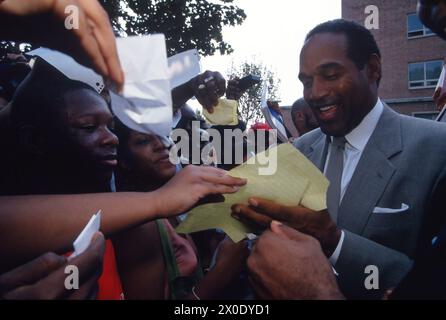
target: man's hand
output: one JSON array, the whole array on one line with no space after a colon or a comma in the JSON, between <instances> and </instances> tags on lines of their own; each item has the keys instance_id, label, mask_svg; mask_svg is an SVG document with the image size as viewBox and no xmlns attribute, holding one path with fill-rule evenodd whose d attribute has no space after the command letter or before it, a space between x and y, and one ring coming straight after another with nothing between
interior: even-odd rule
<instances>
[{"instance_id":1,"label":"man's hand","mask_svg":"<svg viewBox=\"0 0 446 320\"><path fill-rule=\"evenodd\" d=\"M219 195L227 193L234 193L238 191L240 187L247 183L246 179L242 179L229 176L227 171L213 167L189 165L172 178L168 183L156 191L159 195L157 198L159 202L158 208L161 208L160 217L168 217L185 212L196 204L205 197L209 195Z\"/></svg>"},{"instance_id":2,"label":"man's hand","mask_svg":"<svg viewBox=\"0 0 446 320\"><path fill-rule=\"evenodd\" d=\"M249 255L248 247L246 241L234 243L231 239L227 238L223 240L219 247L218 255L216 259L216 263L214 268L222 272L222 277L226 278L229 283L236 279L245 268L246 266L246 261Z\"/></svg>"},{"instance_id":3,"label":"man's hand","mask_svg":"<svg viewBox=\"0 0 446 320\"><path fill-rule=\"evenodd\" d=\"M30 42L36 45L49 47L66 53L79 62L90 67L115 83L120 90L124 82L124 76L119 62L114 34L107 14L97 0L29 0L25 1L5 0L0 3L0 37L5 40ZM70 6L78 9L79 28L66 29L65 22L70 12L65 10Z\"/></svg>"},{"instance_id":4,"label":"man's hand","mask_svg":"<svg viewBox=\"0 0 446 320\"><path fill-rule=\"evenodd\" d=\"M192 299L197 298L197 294L202 300L217 299L223 298L227 292L231 292L233 284L238 284L240 272L245 269L247 257L249 256L249 251L245 242L234 243L231 239L226 239L219 245L218 254L214 267L209 271L195 288L193 296L191 295L187 298Z\"/></svg>"},{"instance_id":5,"label":"man's hand","mask_svg":"<svg viewBox=\"0 0 446 320\"><path fill-rule=\"evenodd\" d=\"M0 276L0 295L3 299L14 300L36 300L71 299L81 300L86 299L94 299L97 291L97 281L102 272L102 263L105 250L105 241L104 237L100 232L93 237L92 242L85 252L69 261L65 257L59 256L53 253L48 253L28 263ZM73 265L78 267L79 273L79 289L73 290L67 290L65 287L65 280L68 275L64 272L67 265Z\"/></svg>"},{"instance_id":6,"label":"man's hand","mask_svg":"<svg viewBox=\"0 0 446 320\"><path fill-rule=\"evenodd\" d=\"M268 200L257 198L251 198L248 205L239 204L231 206L233 217L267 228L273 220L281 222L299 231L307 234L319 240L325 254L330 257L334 251L340 239L341 231L331 219L326 210L318 212L299 206L284 206Z\"/></svg>"},{"instance_id":7,"label":"man's hand","mask_svg":"<svg viewBox=\"0 0 446 320\"><path fill-rule=\"evenodd\" d=\"M192 79L188 83L190 88L197 99L201 105L211 113L213 112L213 108L218 105L218 99L224 95L226 90L226 82L222 75L218 72L207 71L203 73Z\"/></svg>"},{"instance_id":8,"label":"man's hand","mask_svg":"<svg viewBox=\"0 0 446 320\"><path fill-rule=\"evenodd\" d=\"M271 225L271 229L264 232L257 242L247 262L251 283L258 297L264 299L301 299L305 300L316 299L344 299L338 287L330 264L321 250L319 242L315 239L276 222Z\"/></svg>"},{"instance_id":9,"label":"man's hand","mask_svg":"<svg viewBox=\"0 0 446 320\"><path fill-rule=\"evenodd\" d=\"M239 78L235 78L228 81L226 91L226 98L230 100L239 100L241 96L242 96L244 92L242 92L239 88Z\"/></svg>"}]
</instances>

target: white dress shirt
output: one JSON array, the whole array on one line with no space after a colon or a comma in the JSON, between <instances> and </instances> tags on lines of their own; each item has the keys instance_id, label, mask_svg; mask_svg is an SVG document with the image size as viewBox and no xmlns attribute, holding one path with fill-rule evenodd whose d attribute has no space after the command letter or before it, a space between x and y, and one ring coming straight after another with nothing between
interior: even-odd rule
<instances>
[{"instance_id":1,"label":"white dress shirt","mask_svg":"<svg viewBox=\"0 0 446 320\"><path fill-rule=\"evenodd\" d=\"M348 134L345 137L347 142L344 149L343 166L343 170L341 182L341 188L340 203L342 200L355 171L363 152L369 140L375 129L382 114L384 107L380 99L378 98L377 102L373 109L367 114L359 125ZM334 252L330 258L330 262L335 265L339 257L342 247L343 242L345 235L343 231L339 242ZM325 175L330 156L330 148L325 162L324 173Z\"/></svg>"}]
</instances>

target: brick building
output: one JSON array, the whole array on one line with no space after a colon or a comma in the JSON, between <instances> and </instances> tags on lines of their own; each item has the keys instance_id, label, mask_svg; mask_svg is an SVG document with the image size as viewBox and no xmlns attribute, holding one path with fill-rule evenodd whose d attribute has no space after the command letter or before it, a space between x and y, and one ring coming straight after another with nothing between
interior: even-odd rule
<instances>
[{"instance_id":1,"label":"brick building","mask_svg":"<svg viewBox=\"0 0 446 320\"><path fill-rule=\"evenodd\" d=\"M365 9L373 4L378 10L379 19L373 22L378 23L379 29L371 30L377 41L382 54L383 77L380 87L380 97L394 109L399 112L410 115L427 118L435 118L437 113L432 98L441 70L446 52L446 43L422 25L416 14L417 0L342 0L342 17L366 25L366 19L372 12Z\"/></svg>"}]
</instances>

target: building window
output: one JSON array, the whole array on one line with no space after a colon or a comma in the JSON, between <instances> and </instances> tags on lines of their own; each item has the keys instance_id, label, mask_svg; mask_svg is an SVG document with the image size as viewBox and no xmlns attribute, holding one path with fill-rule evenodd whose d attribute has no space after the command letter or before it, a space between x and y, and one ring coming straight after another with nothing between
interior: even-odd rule
<instances>
[{"instance_id":1,"label":"building window","mask_svg":"<svg viewBox=\"0 0 446 320\"><path fill-rule=\"evenodd\" d=\"M415 14L409 14L407 17L407 34L408 38L415 38L429 36L434 34L431 30L423 25L419 19L417 14L413 13Z\"/></svg>"},{"instance_id":2,"label":"building window","mask_svg":"<svg viewBox=\"0 0 446 320\"><path fill-rule=\"evenodd\" d=\"M434 60L436 61L431 61L415 63L410 63L408 68L409 76L409 89L426 88L431 88L436 87L439 77L440 77L443 65L443 60Z\"/></svg>"}]
</instances>

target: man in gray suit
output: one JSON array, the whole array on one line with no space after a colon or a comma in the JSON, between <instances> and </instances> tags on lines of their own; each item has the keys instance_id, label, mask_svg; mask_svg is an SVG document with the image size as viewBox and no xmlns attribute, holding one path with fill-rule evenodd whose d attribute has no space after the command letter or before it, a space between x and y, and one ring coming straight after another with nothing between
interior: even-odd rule
<instances>
[{"instance_id":1,"label":"man in gray suit","mask_svg":"<svg viewBox=\"0 0 446 320\"><path fill-rule=\"evenodd\" d=\"M304 97L312 109L321 127L305 135L295 142L295 146L315 164L331 180L327 196L328 211L316 212L300 207L286 207L261 199L250 199L249 206L239 205L233 207L233 214L266 225L274 218L318 239L324 252L338 273L338 281L343 292L349 298L377 298L382 296L384 290L397 285L410 269L417 246L429 242L438 231L437 226L444 225L442 195L446 195L446 140L441 138L446 136L446 126L435 122L407 117L396 113L378 99L378 89L381 76L381 55L373 36L367 29L355 23L343 20L334 20L319 25L308 34L301 53L299 77L304 86Z\"/></svg>"}]
</instances>

